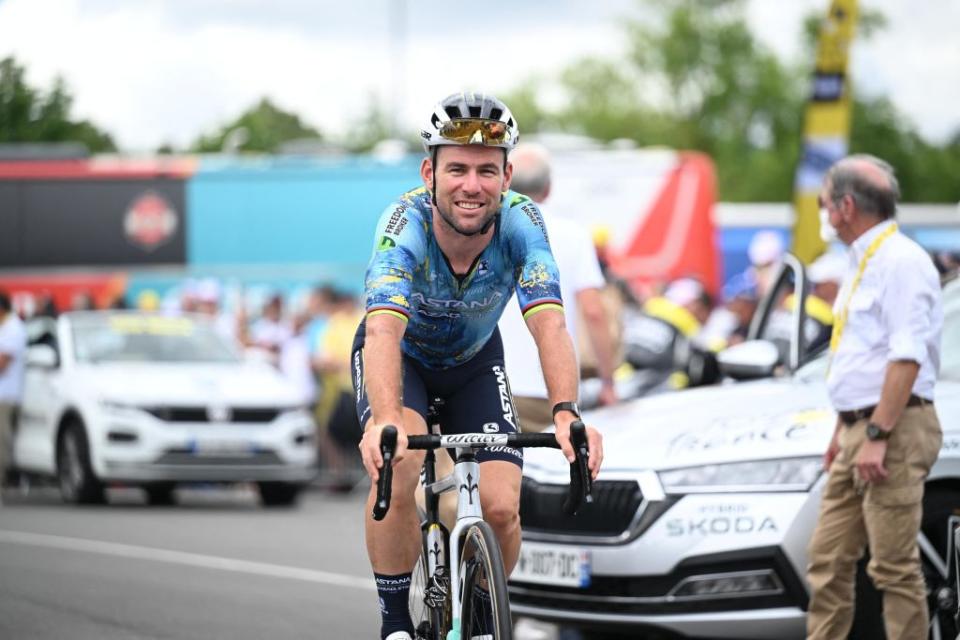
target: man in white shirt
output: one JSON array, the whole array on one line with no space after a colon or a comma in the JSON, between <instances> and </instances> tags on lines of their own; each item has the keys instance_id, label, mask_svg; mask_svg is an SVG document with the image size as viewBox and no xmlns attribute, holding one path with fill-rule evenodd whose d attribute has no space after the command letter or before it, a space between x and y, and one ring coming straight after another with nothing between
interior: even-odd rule
<instances>
[{"instance_id":1,"label":"man in white shirt","mask_svg":"<svg viewBox=\"0 0 960 640\"><path fill-rule=\"evenodd\" d=\"M27 343L26 333L20 318L13 312L11 298L7 293L0 291L0 488L5 484L12 458L13 423L15 414L21 398L25 366L25 355Z\"/></svg>"},{"instance_id":2,"label":"man in white shirt","mask_svg":"<svg viewBox=\"0 0 960 640\"><path fill-rule=\"evenodd\" d=\"M827 385L831 401L838 414L835 433L823 460L829 476L823 492L818 524L810 544L808 573L811 595L807 625L808 639L847 638L853 617L855 566L868 544L872 556L867 570L875 586L883 593L883 613L887 638L927 638L928 616L925 587L916 541L921 520L924 479L939 454L943 435L933 406L943 316L938 274L926 252L898 230L894 218L899 190L891 165L871 156L850 156L834 165L827 174L820 198L830 225L843 243L849 246L850 261L836 302Z\"/></svg>"},{"instance_id":3,"label":"man in white shirt","mask_svg":"<svg viewBox=\"0 0 960 640\"><path fill-rule=\"evenodd\" d=\"M599 400L602 405L616 402L613 378L614 362L614 348L601 291L605 284L589 231L573 221L544 214L552 252L559 268L566 325L575 345L579 344L578 337L577 310L581 312L591 344L597 356L597 366L602 384ZM504 345L506 369L523 430L539 432L554 422L536 346L526 327L514 296L505 310L498 325ZM530 197L541 207L551 189L549 158L544 148L534 145L518 145L509 158L513 166L512 189Z\"/></svg>"}]
</instances>

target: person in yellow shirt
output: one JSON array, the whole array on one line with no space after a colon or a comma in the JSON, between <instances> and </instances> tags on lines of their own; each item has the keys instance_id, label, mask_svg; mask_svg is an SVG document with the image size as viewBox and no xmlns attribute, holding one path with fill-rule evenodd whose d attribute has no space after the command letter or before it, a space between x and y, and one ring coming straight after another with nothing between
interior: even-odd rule
<instances>
[{"instance_id":1,"label":"person in yellow shirt","mask_svg":"<svg viewBox=\"0 0 960 640\"><path fill-rule=\"evenodd\" d=\"M351 350L356 328L363 316L363 312L352 295L341 292L334 292L328 322L317 337L317 350L313 360L313 367L318 377L320 389L315 410L321 454L335 479L333 487L345 489L353 484L346 481L350 468L350 456L356 456L356 448L363 433L355 413L352 397L351 362Z\"/></svg>"}]
</instances>

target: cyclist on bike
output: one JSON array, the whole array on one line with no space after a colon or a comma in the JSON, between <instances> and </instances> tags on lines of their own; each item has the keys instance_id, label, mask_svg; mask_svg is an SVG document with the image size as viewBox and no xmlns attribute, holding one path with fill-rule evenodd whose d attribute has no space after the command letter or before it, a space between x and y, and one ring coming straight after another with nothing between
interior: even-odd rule
<instances>
[{"instance_id":1,"label":"cyclist on bike","mask_svg":"<svg viewBox=\"0 0 960 640\"><path fill-rule=\"evenodd\" d=\"M518 422L504 368L503 348L496 324L511 295L516 292L524 318L536 342L554 414L556 436L564 454L572 463L574 455L569 436L570 425L577 417L578 370L571 339L565 328L558 274L541 214L531 199L509 190L512 168L507 158L518 139L517 124L507 106L491 95L465 93L451 95L438 103L421 131L427 156L419 169L424 186L408 192L385 210L378 224L373 255L366 274L366 315L357 332L352 362L359 420L365 431L360 447L364 465L374 482L366 507L371 510L382 460L379 448L382 427L395 424L399 433L390 512L381 523L366 518L367 547L379 592L382 618L381 638L408 638L414 631L407 607L411 573L420 553L420 534L414 495L424 454L406 451L407 435L427 433L426 417L429 398L444 398L440 422L445 432L506 433L516 431ZM482 510L500 542L507 575L512 571L520 549L519 497L523 454L512 448L496 447L478 452L483 482L479 490ZM602 460L602 439L596 430L588 427L589 469L595 478Z\"/></svg>"}]
</instances>

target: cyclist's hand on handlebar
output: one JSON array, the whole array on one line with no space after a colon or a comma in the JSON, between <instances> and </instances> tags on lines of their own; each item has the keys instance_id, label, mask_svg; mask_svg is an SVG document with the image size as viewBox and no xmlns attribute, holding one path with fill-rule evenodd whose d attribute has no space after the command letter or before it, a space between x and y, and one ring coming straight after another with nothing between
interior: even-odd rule
<instances>
[{"instance_id":1,"label":"cyclist's hand on handlebar","mask_svg":"<svg viewBox=\"0 0 960 640\"><path fill-rule=\"evenodd\" d=\"M590 471L591 478L595 480L599 471L603 458L602 436L594 427L586 426L587 442L589 450L588 467ZM556 438L564 455L571 464L575 461L575 452L570 440L570 424L576 419L572 418L563 418L559 416L555 418Z\"/></svg>"},{"instance_id":2,"label":"cyclist's hand on handlebar","mask_svg":"<svg viewBox=\"0 0 960 640\"><path fill-rule=\"evenodd\" d=\"M586 426L586 432L589 451L588 467L590 470L592 480L596 480L598 474L603 460L603 448L602 435L593 426Z\"/></svg>"},{"instance_id":3,"label":"cyclist's hand on handlebar","mask_svg":"<svg viewBox=\"0 0 960 640\"><path fill-rule=\"evenodd\" d=\"M379 478L380 470L383 465L383 459L380 448L382 432L387 423L382 424L371 424L365 431L359 446L363 464L372 481L376 482ZM394 463L401 460L407 448L407 436L402 427L397 426L397 444Z\"/></svg>"}]
</instances>

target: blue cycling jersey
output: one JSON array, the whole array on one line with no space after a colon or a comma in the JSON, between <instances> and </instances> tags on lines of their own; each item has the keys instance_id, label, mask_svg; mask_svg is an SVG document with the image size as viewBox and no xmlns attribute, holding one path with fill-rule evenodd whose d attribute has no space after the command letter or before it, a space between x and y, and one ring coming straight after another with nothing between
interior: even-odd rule
<instances>
[{"instance_id":1,"label":"blue cycling jersey","mask_svg":"<svg viewBox=\"0 0 960 640\"><path fill-rule=\"evenodd\" d=\"M528 197L511 191L505 192L491 242L475 260L468 274L459 278L455 275L437 243L433 231L431 198L424 186L408 192L385 210L378 223L374 251L366 275L366 314L391 313L408 321L402 344L403 352L432 370L459 365L475 356L490 338L507 303L515 290L525 318L543 309L562 306L558 270L550 249L546 230L540 211Z\"/></svg>"}]
</instances>

